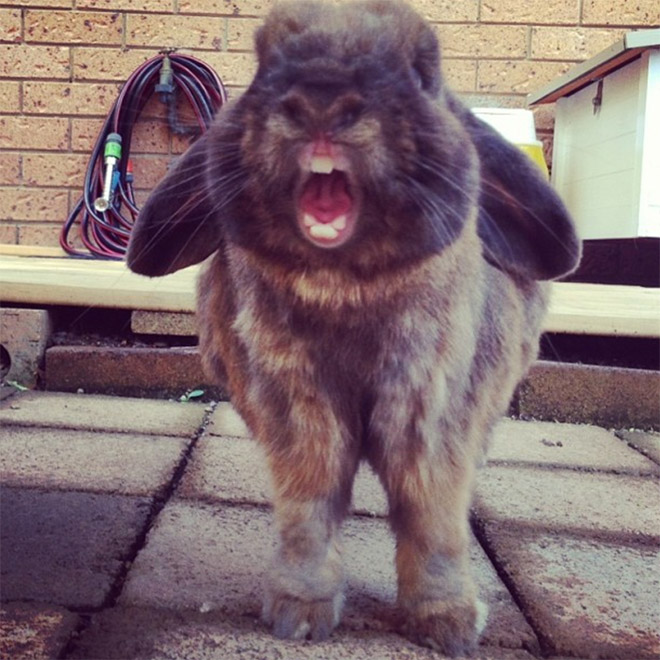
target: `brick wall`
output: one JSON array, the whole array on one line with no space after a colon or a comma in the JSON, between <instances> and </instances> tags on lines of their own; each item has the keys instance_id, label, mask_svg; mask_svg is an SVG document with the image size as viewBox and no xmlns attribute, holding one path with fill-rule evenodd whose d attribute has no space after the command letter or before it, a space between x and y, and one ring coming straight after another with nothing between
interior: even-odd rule
<instances>
[{"instance_id":1,"label":"brick wall","mask_svg":"<svg viewBox=\"0 0 660 660\"><path fill-rule=\"evenodd\" d=\"M188 54L193 52L216 69L232 97L247 86L256 66L251 51L253 30L273 0L28 0L20 2L0 3L0 242L56 246L60 225L79 196L90 149L122 82L142 62L166 47L175 47ZM574 64L604 49L629 30L660 25L660 5L654 0L413 0L413 4L434 23L443 43L445 72L450 83L471 105L524 107L526 94L568 70ZM136 184L143 197L165 171L170 156L186 147L181 139L170 139L159 102L154 98L146 109L132 149L136 172ZM553 121L551 107L537 112L538 129L549 148Z\"/></svg>"}]
</instances>

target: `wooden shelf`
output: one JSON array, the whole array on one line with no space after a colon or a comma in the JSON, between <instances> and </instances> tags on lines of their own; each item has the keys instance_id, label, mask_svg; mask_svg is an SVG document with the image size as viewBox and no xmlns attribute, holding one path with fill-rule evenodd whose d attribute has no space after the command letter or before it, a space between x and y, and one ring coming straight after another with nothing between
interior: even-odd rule
<instances>
[{"instance_id":1,"label":"wooden shelf","mask_svg":"<svg viewBox=\"0 0 660 660\"><path fill-rule=\"evenodd\" d=\"M131 273L123 262L66 258L54 256L19 256L9 253L0 245L0 299L4 304L15 303L35 305L67 305L169 312L193 312L195 308L195 286L200 266L195 266L161 278L149 278ZM548 332L619 336L660 337L660 289L624 286L570 283L554 283L551 304L545 327Z\"/></svg>"},{"instance_id":2,"label":"wooden shelf","mask_svg":"<svg viewBox=\"0 0 660 660\"><path fill-rule=\"evenodd\" d=\"M0 301L14 303L86 306L108 308L139 309L155 311L179 311L192 312L195 308L195 285L199 266L190 267L168 276L157 278L149 278L132 273L124 262L51 257L30 257L7 255L0 252Z\"/></svg>"}]
</instances>

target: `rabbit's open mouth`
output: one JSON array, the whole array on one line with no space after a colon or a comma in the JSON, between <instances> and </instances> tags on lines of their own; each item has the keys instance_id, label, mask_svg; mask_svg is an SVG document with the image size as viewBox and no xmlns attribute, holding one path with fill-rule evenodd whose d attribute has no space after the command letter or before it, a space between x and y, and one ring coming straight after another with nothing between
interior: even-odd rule
<instances>
[{"instance_id":1,"label":"rabbit's open mouth","mask_svg":"<svg viewBox=\"0 0 660 660\"><path fill-rule=\"evenodd\" d=\"M357 215L357 204L347 171L348 167L347 161L333 150L329 153L322 155L311 153L301 163L303 171L303 180L297 203L297 214L298 224L305 238L315 245L325 248L339 247L348 241L354 232Z\"/></svg>"}]
</instances>

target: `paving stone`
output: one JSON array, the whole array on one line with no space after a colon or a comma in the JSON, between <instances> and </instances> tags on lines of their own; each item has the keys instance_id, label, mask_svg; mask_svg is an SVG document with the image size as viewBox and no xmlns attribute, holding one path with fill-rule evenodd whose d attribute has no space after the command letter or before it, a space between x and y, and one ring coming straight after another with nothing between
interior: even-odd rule
<instances>
[{"instance_id":1,"label":"paving stone","mask_svg":"<svg viewBox=\"0 0 660 660\"><path fill-rule=\"evenodd\" d=\"M263 450L257 442L245 437L222 437L210 435L207 432L196 445L177 493L181 497L223 502L266 504L270 502L271 492L268 470Z\"/></svg>"},{"instance_id":2,"label":"paving stone","mask_svg":"<svg viewBox=\"0 0 660 660\"><path fill-rule=\"evenodd\" d=\"M617 433L623 440L656 463L660 465L660 433L637 431L622 431Z\"/></svg>"},{"instance_id":3,"label":"paving stone","mask_svg":"<svg viewBox=\"0 0 660 660\"><path fill-rule=\"evenodd\" d=\"M279 640L270 635L259 621L247 617L231 620L216 613L171 612L141 608L114 608L94 617L92 624L68 658L83 660L132 660L152 658L163 658L196 660L440 660L440 656L433 651L415 645L398 635L364 630L360 632L340 627L327 642L318 643ZM473 656L474 660L534 660L526 651L483 647Z\"/></svg>"},{"instance_id":4,"label":"paving stone","mask_svg":"<svg viewBox=\"0 0 660 660\"><path fill-rule=\"evenodd\" d=\"M209 420L207 432L212 435L249 438L251 434L244 421L230 402L219 402Z\"/></svg>"},{"instance_id":5,"label":"paving stone","mask_svg":"<svg viewBox=\"0 0 660 660\"><path fill-rule=\"evenodd\" d=\"M124 398L95 395L75 395L59 393L26 392L0 403L0 425L28 425L116 432L130 432L174 436L189 436L196 433L202 423L205 412L203 404L174 402L133 398Z\"/></svg>"},{"instance_id":6,"label":"paving stone","mask_svg":"<svg viewBox=\"0 0 660 660\"><path fill-rule=\"evenodd\" d=\"M192 457L177 493L181 497L221 502L268 504L271 500L272 491L269 473L264 453L260 445L255 441L245 437L222 437L205 434L197 443ZM387 511L387 504L384 492L378 480L367 465L362 465L357 474L353 491L353 511L371 515L385 515Z\"/></svg>"},{"instance_id":7,"label":"paving stone","mask_svg":"<svg viewBox=\"0 0 660 660\"><path fill-rule=\"evenodd\" d=\"M6 385L0 383L0 402L13 396L17 391L15 387Z\"/></svg>"},{"instance_id":8,"label":"paving stone","mask_svg":"<svg viewBox=\"0 0 660 660\"><path fill-rule=\"evenodd\" d=\"M542 465L548 467L556 466L634 474L660 474L660 470L657 465L629 447L612 433L602 428L589 425L571 425L562 423L542 422L527 422L504 419L496 426L488 455L490 463L497 462Z\"/></svg>"},{"instance_id":9,"label":"paving stone","mask_svg":"<svg viewBox=\"0 0 660 660\"><path fill-rule=\"evenodd\" d=\"M116 575L145 524L151 501L145 498L70 492L46 492L3 487L0 491L1 516L0 521L0 543L2 547L2 561L0 568L3 600L30 600L45 601L72 608L92 608L101 606L108 595Z\"/></svg>"},{"instance_id":10,"label":"paving stone","mask_svg":"<svg viewBox=\"0 0 660 660\"><path fill-rule=\"evenodd\" d=\"M28 660L49 660L60 657L61 652L79 623L79 617L65 609L45 604L11 602L0 607L0 658Z\"/></svg>"},{"instance_id":11,"label":"paving stone","mask_svg":"<svg viewBox=\"0 0 660 660\"><path fill-rule=\"evenodd\" d=\"M655 479L605 474L580 473L568 470L492 466L483 470L478 479L474 509L480 519L558 530L566 529L594 535L613 536L654 542L660 540L660 485Z\"/></svg>"},{"instance_id":12,"label":"paving stone","mask_svg":"<svg viewBox=\"0 0 660 660\"><path fill-rule=\"evenodd\" d=\"M260 612L263 574L273 550L273 537L270 513L253 507L211 505L178 500L166 505L148 536L147 543L133 564L119 602L121 606L214 611L229 616L258 616ZM349 583L343 626L352 630L375 629L387 632L396 630L394 607L395 597L394 542L385 521L353 516L344 525L344 553ZM472 549L473 566L482 596L490 605L490 615L483 643L515 648L535 647L536 638L476 542Z\"/></svg>"},{"instance_id":13,"label":"paving stone","mask_svg":"<svg viewBox=\"0 0 660 660\"><path fill-rule=\"evenodd\" d=\"M112 492L122 494L148 495L161 493L171 479L174 471L182 459L187 443L185 439L174 437L95 432L61 429L10 426L4 428L0 441L0 480L7 486L63 490L68 489L92 492Z\"/></svg>"},{"instance_id":14,"label":"paving stone","mask_svg":"<svg viewBox=\"0 0 660 660\"><path fill-rule=\"evenodd\" d=\"M657 547L629 546L545 534L531 535L509 530L505 526L493 525L485 529L497 558L512 582L525 611L554 653L591 658L623 658L637 660L660 657L660 571L660 552Z\"/></svg>"}]
</instances>

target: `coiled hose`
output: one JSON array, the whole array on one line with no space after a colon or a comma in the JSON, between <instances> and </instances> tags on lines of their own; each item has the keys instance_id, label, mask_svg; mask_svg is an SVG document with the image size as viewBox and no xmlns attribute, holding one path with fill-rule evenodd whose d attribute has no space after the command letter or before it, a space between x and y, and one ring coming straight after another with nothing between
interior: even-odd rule
<instances>
[{"instance_id":1,"label":"coiled hose","mask_svg":"<svg viewBox=\"0 0 660 660\"><path fill-rule=\"evenodd\" d=\"M168 107L168 122L171 132L178 134L195 133L177 121L175 89L181 91L192 108L201 133L207 129L217 111L228 99L221 79L211 67L197 58L172 52L162 52L138 67L124 84L105 121L91 154L84 181L83 193L64 223L60 233L60 246L71 255L84 258L122 259L125 255L131 231L139 210L134 197L132 165L129 157L133 128L144 106L155 92ZM77 224L84 252L72 245L69 238L72 228Z\"/></svg>"}]
</instances>

